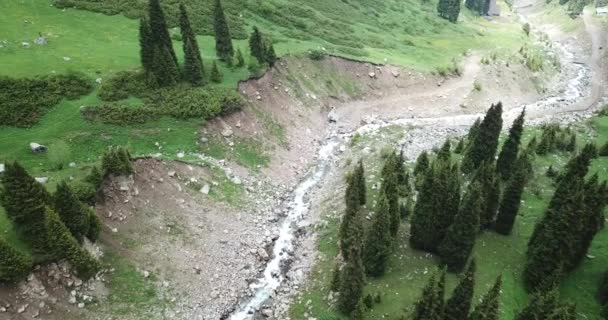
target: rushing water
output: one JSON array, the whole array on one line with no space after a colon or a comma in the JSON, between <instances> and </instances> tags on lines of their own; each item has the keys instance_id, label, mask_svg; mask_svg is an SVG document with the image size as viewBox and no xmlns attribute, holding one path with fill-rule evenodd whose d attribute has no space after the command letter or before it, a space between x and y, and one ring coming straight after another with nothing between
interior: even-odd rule
<instances>
[{"instance_id":1,"label":"rushing water","mask_svg":"<svg viewBox=\"0 0 608 320\"><path fill-rule=\"evenodd\" d=\"M266 266L262 278L258 279L256 283L250 287L255 290L255 295L245 304L237 309L237 312L231 316L230 320L243 320L252 318L254 313L271 295L281 284L285 277L281 272L281 263L289 258L290 253L294 252L294 234L298 227L298 223L305 219L309 209L309 203L306 198L309 193L325 176L330 169L332 157L335 148L339 143L338 138L332 138L320 148L316 165L295 190L292 202L290 206L292 208L283 222L279 230L279 237L274 244L273 253L273 257Z\"/></svg>"},{"instance_id":2,"label":"rushing water","mask_svg":"<svg viewBox=\"0 0 608 320\"><path fill-rule=\"evenodd\" d=\"M284 276L281 271L281 264L286 261L294 250L295 232L298 228L298 223L306 219L310 204L306 198L310 191L321 182L331 167L332 156L339 142L339 138L335 137L322 146L319 152L316 165L301 183L295 189L289 213L281 225L279 237L274 244L273 257L267 265L263 274L251 287L255 292L254 296L244 304L238 307L236 311L229 319L234 320L242 320L251 319L256 311L264 304L279 287L284 280ZM589 94L589 83L591 76L589 66L572 63L573 55L561 46L562 54L568 64L566 68L573 68L567 73L577 75L570 79L560 94L554 95L525 106L510 109L504 113L505 123L509 123L525 108L529 118L540 118L567 111L569 106L573 105L579 100ZM479 117L484 114L474 114L429 118L406 118L389 121L380 121L360 127L356 132L363 133L373 132L388 125L439 126L469 126Z\"/></svg>"}]
</instances>

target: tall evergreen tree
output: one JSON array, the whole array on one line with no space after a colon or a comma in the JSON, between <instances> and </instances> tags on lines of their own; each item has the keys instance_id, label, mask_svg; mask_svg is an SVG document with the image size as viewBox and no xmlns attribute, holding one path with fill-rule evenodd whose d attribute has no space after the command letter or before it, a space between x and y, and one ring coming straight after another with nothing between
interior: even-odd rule
<instances>
[{"instance_id":1,"label":"tall evergreen tree","mask_svg":"<svg viewBox=\"0 0 608 320\"><path fill-rule=\"evenodd\" d=\"M405 157L402 149L396 159L395 168L394 170L396 175L396 179L398 192L400 197L406 197L410 194L411 190L410 181L410 174L408 170L404 167L405 161Z\"/></svg>"},{"instance_id":2,"label":"tall evergreen tree","mask_svg":"<svg viewBox=\"0 0 608 320\"><path fill-rule=\"evenodd\" d=\"M563 303L559 301L559 293L557 289L553 289L548 291L538 291L533 294L528 306L518 313L515 320L576 320L576 310L575 305L571 304Z\"/></svg>"},{"instance_id":3,"label":"tall evergreen tree","mask_svg":"<svg viewBox=\"0 0 608 320\"><path fill-rule=\"evenodd\" d=\"M469 130L466 140L467 140L467 149L472 144L476 137L479 132L481 126L482 120L479 118L477 118Z\"/></svg>"},{"instance_id":4,"label":"tall evergreen tree","mask_svg":"<svg viewBox=\"0 0 608 320\"><path fill-rule=\"evenodd\" d=\"M525 115L525 108L517 119L514 122L510 130L509 135L502 148L497 161L497 169L503 181L507 180L512 174L518 154L524 127Z\"/></svg>"},{"instance_id":5,"label":"tall evergreen tree","mask_svg":"<svg viewBox=\"0 0 608 320\"><path fill-rule=\"evenodd\" d=\"M364 166L362 160L359 160L358 166L354 173L355 175L356 182L358 191L359 200L360 200L359 204L362 206L366 205L367 199L367 190Z\"/></svg>"},{"instance_id":6,"label":"tall evergreen tree","mask_svg":"<svg viewBox=\"0 0 608 320\"><path fill-rule=\"evenodd\" d=\"M255 25L249 39L249 45L252 56L256 58L258 62L262 64L266 62L265 53L265 47L263 38L261 33Z\"/></svg>"},{"instance_id":7,"label":"tall evergreen tree","mask_svg":"<svg viewBox=\"0 0 608 320\"><path fill-rule=\"evenodd\" d=\"M140 60L145 73L150 73L152 72L154 57L154 44L148 20L145 18L140 19L139 33L140 55Z\"/></svg>"},{"instance_id":8,"label":"tall evergreen tree","mask_svg":"<svg viewBox=\"0 0 608 320\"><path fill-rule=\"evenodd\" d=\"M499 103L491 106L479 127L479 129L469 147L465 153L462 163L462 172L469 173L480 166L484 162L493 162L495 157L498 145L498 141L502 127L502 103Z\"/></svg>"},{"instance_id":9,"label":"tall evergreen tree","mask_svg":"<svg viewBox=\"0 0 608 320\"><path fill-rule=\"evenodd\" d=\"M416 302L413 314L411 318L414 320L443 320L443 314L444 298L441 294L440 286L433 274L422 292L422 294L418 301Z\"/></svg>"},{"instance_id":10,"label":"tall evergreen tree","mask_svg":"<svg viewBox=\"0 0 608 320\"><path fill-rule=\"evenodd\" d=\"M390 216L390 210L388 200L385 194L381 190L380 198L375 209L375 214L370 228L367 233L366 239L364 244L362 257L366 273L371 276L378 277L383 275L386 270L388 260L390 255L392 239L390 229L391 225Z\"/></svg>"},{"instance_id":11,"label":"tall evergreen tree","mask_svg":"<svg viewBox=\"0 0 608 320\"><path fill-rule=\"evenodd\" d=\"M500 201L500 182L493 163L483 162L474 175L473 180L477 182L481 185L482 197L482 210L480 218L480 228L483 229L492 226L495 220Z\"/></svg>"},{"instance_id":12,"label":"tall evergreen tree","mask_svg":"<svg viewBox=\"0 0 608 320\"><path fill-rule=\"evenodd\" d=\"M159 0L149 0L148 9L149 10L148 15L150 27L151 37L152 35L152 41L156 46L165 47L173 62L172 63L177 69L177 57L173 48L172 41L168 29L164 13L160 5Z\"/></svg>"},{"instance_id":13,"label":"tall evergreen tree","mask_svg":"<svg viewBox=\"0 0 608 320\"><path fill-rule=\"evenodd\" d=\"M527 170L526 166L527 160L519 160L520 164L516 164L514 169L503 194L495 224L494 225L494 230L499 233L505 235L509 235L511 232L520 207L522 196L527 180ZM520 158L529 156L525 151Z\"/></svg>"},{"instance_id":14,"label":"tall evergreen tree","mask_svg":"<svg viewBox=\"0 0 608 320\"><path fill-rule=\"evenodd\" d=\"M264 54L266 62L267 62L270 67L273 67L275 64L278 58L275 51L273 44L269 40L269 44L265 47L265 54Z\"/></svg>"},{"instance_id":15,"label":"tall evergreen tree","mask_svg":"<svg viewBox=\"0 0 608 320\"><path fill-rule=\"evenodd\" d=\"M237 59L236 67L241 68L245 66L245 59L242 52L240 48L238 48L236 54L236 61Z\"/></svg>"},{"instance_id":16,"label":"tall evergreen tree","mask_svg":"<svg viewBox=\"0 0 608 320\"><path fill-rule=\"evenodd\" d=\"M442 262L447 266L449 271L456 272L460 272L465 266L474 247L476 238L479 228L479 222L482 203L480 185L477 183L471 183L463 204L459 212L454 218L454 222L448 229L446 235L441 244L438 250L440 254Z\"/></svg>"},{"instance_id":17,"label":"tall evergreen tree","mask_svg":"<svg viewBox=\"0 0 608 320\"><path fill-rule=\"evenodd\" d=\"M216 45L216 52L217 56L223 61L227 62L233 59L234 53L234 49L232 43L231 35L224 11L220 0L215 0L215 4L213 13L214 23L213 23L215 35Z\"/></svg>"},{"instance_id":18,"label":"tall evergreen tree","mask_svg":"<svg viewBox=\"0 0 608 320\"><path fill-rule=\"evenodd\" d=\"M149 85L163 87L174 85L179 79L179 74L177 64L172 60L171 53L173 49L169 49L166 45L154 41L152 65L151 70L153 71L148 76Z\"/></svg>"},{"instance_id":19,"label":"tall evergreen tree","mask_svg":"<svg viewBox=\"0 0 608 320\"><path fill-rule=\"evenodd\" d=\"M345 193L345 199L346 209L342 219L339 231L340 247L341 253L345 260L347 259L352 246L357 245L360 243L363 236L363 224L360 212L360 201L359 190L354 172L346 176L347 187Z\"/></svg>"},{"instance_id":20,"label":"tall evergreen tree","mask_svg":"<svg viewBox=\"0 0 608 320\"><path fill-rule=\"evenodd\" d=\"M179 5L180 15L180 28L182 37L184 56L184 60L183 75L185 80L196 86L203 84L204 78L204 67L195 33L192 29L185 6L181 4Z\"/></svg>"},{"instance_id":21,"label":"tall evergreen tree","mask_svg":"<svg viewBox=\"0 0 608 320\"><path fill-rule=\"evenodd\" d=\"M46 230L44 225L45 207L50 202L50 197L45 188L26 172L24 168L16 162L12 163L7 163L2 178L2 187L0 191L0 203L5 209L7 216L11 220L23 237L31 246L36 253L45 253L48 244L46 236Z\"/></svg>"},{"instance_id":22,"label":"tall evergreen tree","mask_svg":"<svg viewBox=\"0 0 608 320\"><path fill-rule=\"evenodd\" d=\"M393 237L397 235L400 225L401 221L401 217L399 201L399 197L396 183L397 177L395 174L391 174L386 177L382 183L382 191L386 196L388 200L390 219L390 232Z\"/></svg>"},{"instance_id":23,"label":"tall evergreen tree","mask_svg":"<svg viewBox=\"0 0 608 320\"><path fill-rule=\"evenodd\" d=\"M1 236L0 238L0 282L16 282L27 276L31 269L32 265L32 260L27 256L7 243Z\"/></svg>"},{"instance_id":24,"label":"tall evergreen tree","mask_svg":"<svg viewBox=\"0 0 608 320\"><path fill-rule=\"evenodd\" d=\"M475 260L472 260L469 265L465 273L457 286L454 290L451 297L448 299L445 305L444 320L467 320L471 306L474 292L476 265Z\"/></svg>"},{"instance_id":25,"label":"tall evergreen tree","mask_svg":"<svg viewBox=\"0 0 608 320\"><path fill-rule=\"evenodd\" d=\"M483 297L481 302L475 307L474 311L470 314L469 320L498 320L500 315L499 312L499 308L500 304L499 301L502 283L501 275L499 276L492 287Z\"/></svg>"},{"instance_id":26,"label":"tall evergreen tree","mask_svg":"<svg viewBox=\"0 0 608 320\"><path fill-rule=\"evenodd\" d=\"M449 138L444 142L444 143L439 151L437 155L438 159L446 160L450 160L451 158L451 142Z\"/></svg>"},{"instance_id":27,"label":"tall evergreen tree","mask_svg":"<svg viewBox=\"0 0 608 320\"><path fill-rule=\"evenodd\" d=\"M69 230L74 237L82 243L84 237L89 233L90 224L89 220L90 220L89 212L84 210L82 205L66 182L62 181L57 185L57 189L53 195L54 208L61 220Z\"/></svg>"},{"instance_id":28,"label":"tall evergreen tree","mask_svg":"<svg viewBox=\"0 0 608 320\"><path fill-rule=\"evenodd\" d=\"M418 175L425 172L429 167L430 166L430 162L427 151L424 151L418 156L414 170L414 175Z\"/></svg>"},{"instance_id":29,"label":"tall evergreen tree","mask_svg":"<svg viewBox=\"0 0 608 320\"><path fill-rule=\"evenodd\" d=\"M213 62L211 73L210 76L210 80L215 83L221 83L223 80L223 75L219 70L216 61Z\"/></svg>"},{"instance_id":30,"label":"tall evergreen tree","mask_svg":"<svg viewBox=\"0 0 608 320\"><path fill-rule=\"evenodd\" d=\"M362 297L365 279L364 268L361 259L361 250L360 245L354 245L349 248L350 251L344 267L342 271L340 285L338 303L338 307L340 311L346 314L349 314L355 310Z\"/></svg>"},{"instance_id":31,"label":"tall evergreen tree","mask_svg":"<svg viewBox=\"0 0 608 320\"><path fill-rule=\"evenodd\" d=\"M440 0L438 4L437 10L439 14L439 16L453 23L457 22L460 11L460 0Z\"/></svg>"}]
</instances>

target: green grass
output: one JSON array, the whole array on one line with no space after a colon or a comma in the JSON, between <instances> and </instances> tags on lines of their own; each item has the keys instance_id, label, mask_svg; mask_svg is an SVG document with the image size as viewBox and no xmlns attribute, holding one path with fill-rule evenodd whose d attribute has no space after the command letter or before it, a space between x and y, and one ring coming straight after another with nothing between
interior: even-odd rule
<instances>
[{"instance_id":1,"label":"green grass","mask_svg":"<svg viewBox=\"0 0 608 320\"><path fill-rule=\"evenodd\" d=\"M512 235L503 236L490 232L485 232L478 237L474 253L478 266L476 281L476 296L483 294L499 274L503 276L503 285L501 299L501 320L513 319L516 313L527 304L528 296L524 289L522 278L527 243L536 222L543 214L554 191L551 179L545 176L545 172L550 164L560 170L569 159L569 154L559 153L536 158L534 163L535 169L535 179L527 186L522 205ZM409 314L424 285L432 273L437 270L438 259L423 252L410 249L404 230L404 224L387 272L384 276L378 279L369 279L365 291L373 295L380 293L383 301L368 312L368 319L387 319L382 315L388 315L388 319L394 319L403 314ZM608 264L608 230L602 230L596 237L589 252L593 259L585 259L581 265L564 280L561 287L562 298L576 303L580 319L599 319L599 304L595 301L595 296L601 276ZM329 218L327 226L319 231L319 240L318 249L322 257L314 270L311 284L304 292L300 303L293 304L291 311L292 318L299 319L307 309L305 305L306 301L311 300L312 312L308 313L320 319L347 319L328 306L326 300L333 267L333 259L337 254L337 233L338 221L334 218ZM598 132L598 138L594 141L600 145L608 140L608 117L593 118L590 124ZM608 158L599 158L593 162L591 173L598 172L601 179L608 179ZM365 159L368 176L375 175L375 179L368 182L368 187L373 182L377 183L379 155L375 155L371 158ZM450 291L458 281L456 275L448 275L447 286ZM382 134L383 140L398 141L396 135L389 132ZM533 134L539 134L540 130L534 128L526 130L525 140L530 139ZM377 190L368 189L369 204L376 198ZM589 140L585 132L579 132L579 145ZM361 143L369 141L370 137L364 136L356 144L356 148L362 148Z\"/></svg>"}]
</instances>

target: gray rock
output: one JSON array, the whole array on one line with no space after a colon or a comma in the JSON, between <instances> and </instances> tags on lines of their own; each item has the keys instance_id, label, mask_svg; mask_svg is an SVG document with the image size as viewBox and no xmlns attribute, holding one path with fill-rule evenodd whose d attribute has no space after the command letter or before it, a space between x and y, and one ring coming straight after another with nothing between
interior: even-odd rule
<instances>
[{"instance_id":1,"label":"gray rock","mask_svg":"<svg viewBox=\"0 0 608 320\"><path fill-rule=\"evenodd\" d=\"M30 142L30 147L33 153L44 153L48 151L48 147L40 144L33 142L31 144Z\"/></svg>"},{"instance_id":2,"label":"gray rock","mask_svg":"<svg viewBox=\"0 0 608 320\"><path fill-rule=\"evenodd\" d=\"M48 43L48 38L43 36L40 36L34 40L34 43L38 45L47 45Z\"/></svg>"},{"instance_id":3,"label":"gray rock","mask_svg":"<svg viewBox=\"0 0 608 320\"><path fill-rule=\"evenodd\" d=\"M206 195L209 194L210 190L210 186L209 184L205 184L200 190L200 192Z\"/></svg>"},{"instance_id":4,"label":"gray rock","mask_svg":"<svg viewBox=\"0 0 608 320\"><path fill-rule=\"evenodd\" d=\"M3 173L5 170L5 164L1 163L0 164L0 173Z\"/></svg>"},{"instance_id":5,"label":"gray rock","mask_svg":"<svg viewBox=\"0 0 608 320\"><path fill-rule=\"evenodd\" d=\"M233 135L233 131L230 129L228 128L226 129L221 132L222 136L227 138L232 136Z\"/></svg>"},{"instance_id":6,"label":"gray rock","mask_svg":"<svg viewBox=\"0 0 608 320\"><path fill-rule=\"evenodd\" d=\"M46 184L48 182L49 178L47 177L36 177L35 180L40 183L42 184Z\"/></svg>"}]
</instances>

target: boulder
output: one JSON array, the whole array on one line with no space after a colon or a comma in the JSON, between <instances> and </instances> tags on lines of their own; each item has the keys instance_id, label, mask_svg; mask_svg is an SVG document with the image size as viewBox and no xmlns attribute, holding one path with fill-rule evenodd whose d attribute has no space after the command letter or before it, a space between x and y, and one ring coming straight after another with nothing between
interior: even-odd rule
<instances>
[{"instance_id":1,"label":"boulder","mask_svg":"<svg viewBox=\"0 0 608 320\"><path fill-rule=\"evenodd\" d=\"M40 183L42 184L46 184L48 182L49 178L47 177L36 177L35 180Z\"/></svg>"},{"instance_id":2,"label":"boulder","mask_svg":"<svg viewBox=\"0 0 608 320\"><path fill-rule=\"evenodd\" d=\"M48 151L48 147L34 142L32 142L31 144L30 142L30 147L32 151L32 152L37 153L43 153L47 151Z\"/></svg>"},{"instance_id":3,"label":"boulder","mask_svg":"<svg viewBox=\"0 0 608 320\"><path fill-rule=\"evenodd\" d=\"M233 131L231 129L227 128L228 129L223 130L221 133L223 137L227 138L232 136L233 135Z\"/></svg>"},{"instance_id":4,"label":"boulder","mask_svg":"<svg viewBox=\"0 0 608 320\"><path fill-rule=\"evenodd\" d=\"M328 116L328 120L330 123L334 123L338 122L339 118L337 114L333 108L329 113Z\"/></svg>"},{"instance_id":5,"label":"boulder","mask_svg":"<svg viewBox=\"0 0 608 320\"><path fill-rule=\"evenodd\" d=\"M394 70L391 72L393 76L394 77L396 78L400 76L400 72L396 70Z\"/></svg>"},{"instance_id":6,"label":"boulder","mask_svg":"<svg viewBox=\"0 0 608 320\"><path fill-rule=\"evenodd\" d=\"M5 164L1 163L0 164L0 174L4 172L5 170Z\"/></svg>"},{"instance_id":7,"label":"boulder","mask_svg":"<svg viewBox=\"0 0 608 320\"><path fill-rule=\"evenodd\" d=\"M368 75L370 78L375 79L376 77L376 73L374 72L369 72Z\"/></svg>"},{"instance_id":8,"label":"boulder","mask_svg":"<svg viewBox=\"0 0 608 320\"><path fill-rule=\"evenodd\" d=\"M48 43L48 38L43 36L40 36L34 40L34 43L38 45L47 45Z\"/></svg>"},{"instance_id":9,"label":"boulder","mask_svg":"<svg viewBox=\"0 0 608 320\"><path fill-rule=\"evenodd\" d=\"M209 184L205 184L200 190L200 192L206 195L209 194L210 190L210 186Z\"/></svg>"}]
</instances>

